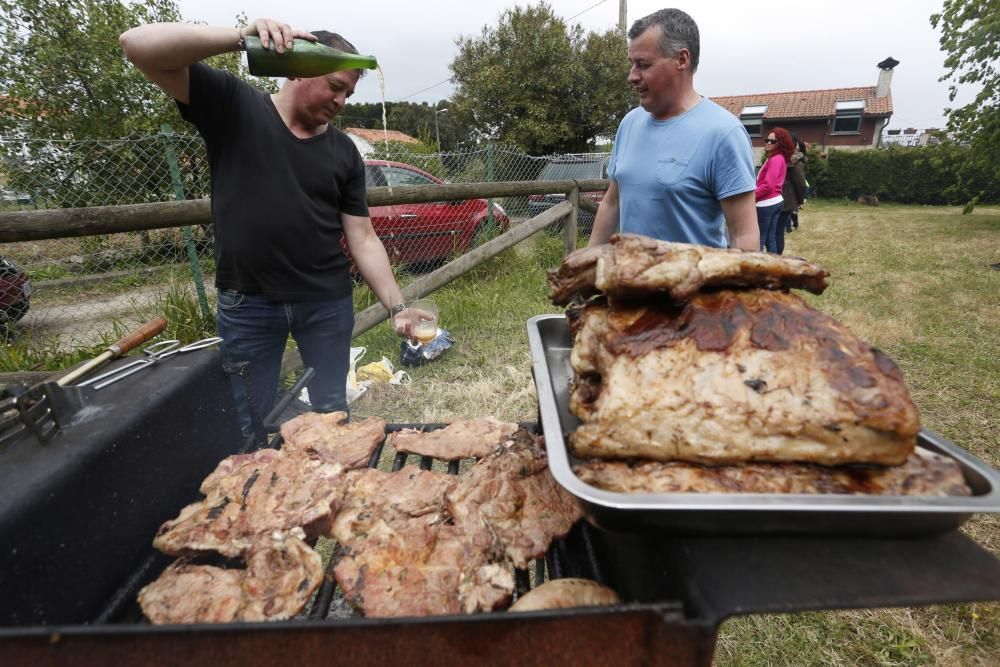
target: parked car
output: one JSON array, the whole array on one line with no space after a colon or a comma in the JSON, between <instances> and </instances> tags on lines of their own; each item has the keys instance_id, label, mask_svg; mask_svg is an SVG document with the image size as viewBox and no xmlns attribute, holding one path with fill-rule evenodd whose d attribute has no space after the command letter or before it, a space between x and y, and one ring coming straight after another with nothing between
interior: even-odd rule
<instances>
[{"instance_id":1,"label":"parked car","mask_svg":"<svg viewBox=\"0 0 1000 667\"><path fill-rule=\"evenodd\" d=\"M606 179L610 154L599 155L561 156L549 160L535 180L545 181L595 179ZM542 195L530 195L527 204L528 215L534 217L566 199L565 192ZM581 208L577 217L578 230L581 234L589 235L593 227L594 213ZM585 197L598 205L603 200L604 191L581 193L581 197ZM562 222L547 228L550 233L557 233L562 230Z\"/></svg>"},{"instance_id":2,"label":"parked car","mask_svg":"<svg viewBox=\"0 0 1000 667\"><path fill-rule=\"evenodd\" d=\"M32 284L27 274L12 261L0 255L0 325L9 325L18 321L28 312L30 298L32 291Z\"/></svg>"},{"instance_id":3,"label":"parked car","mask_svg":"<svg viewBox=\"0 0 1000 667\"><path fill-rule=\"evenodd\" d=\"M486 199L463 200L370 207L370 215L375 231L384 244L392 263L409 265L434 262L476 247L489 237L489 205ZM366 160L366 179L368 187L439 185L445 183L441 179L412 165L392 161ZM506 212L499 204L493 203L493 221L497 232L506 230L510 223Z\"/></svg>"},{"instance_id":4,"label":"parked car","mask_svg":"<svg viewBox=\"0 0 1000 667\"><path fill-rule=\"evenodd\" d=\"M0 188L0 199L8 204L23 205L32 203L33 197L29 194L16 192L6 188Z\"/></svg>"}]
</instances>

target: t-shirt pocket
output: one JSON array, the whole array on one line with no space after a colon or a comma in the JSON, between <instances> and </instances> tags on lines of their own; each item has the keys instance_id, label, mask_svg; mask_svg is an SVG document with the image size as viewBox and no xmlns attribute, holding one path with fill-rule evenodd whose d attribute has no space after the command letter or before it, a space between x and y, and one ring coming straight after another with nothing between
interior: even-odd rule
<instances>
[{"instance_id":1,"label":"t-shirt pocket","mask_svg":"<svg viewBox=\"0 0 1000 667\"><path fill-rule=\"evenodd\" d=\"M656 167L656 179L660 184L669 186L677 183L682 179L689 165L689 158L671 157L664 159L658 160Z\"/></svg>"}]
</instances>

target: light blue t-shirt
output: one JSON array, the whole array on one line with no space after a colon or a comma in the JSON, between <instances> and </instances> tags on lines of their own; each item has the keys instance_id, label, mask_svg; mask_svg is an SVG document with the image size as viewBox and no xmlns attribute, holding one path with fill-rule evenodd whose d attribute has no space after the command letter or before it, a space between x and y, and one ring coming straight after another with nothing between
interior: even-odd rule
<instances>
[{"instance_id":1,"label":"light blue t-shirt","mask_svg":"<svg viewBox=\"0 0 1000 667\"><path fill-rule=\"evenodd\" d=\"M619 189L620 228L622 232L641 234L667 241L726 247L726 230L720 200L755 189L752 147L747 131L736 117L709 99L703 98L696 106L679 116L661 122L640 107L629 112L618 128L608 168L608 177L616 181Z\"/></svg>"}]
</instances>

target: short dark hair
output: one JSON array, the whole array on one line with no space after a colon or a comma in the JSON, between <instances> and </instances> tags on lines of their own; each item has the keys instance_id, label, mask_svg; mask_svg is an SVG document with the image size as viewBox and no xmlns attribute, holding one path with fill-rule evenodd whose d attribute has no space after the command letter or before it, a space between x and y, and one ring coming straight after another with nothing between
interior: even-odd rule
<instances>
[{"instance_id":1,"label":"short dark hair","mask_svg":"<svg viewBox=\"0 0 1000 667\"><path fill-rule=\"evenodd\" d=\"M335 49L349 53L358 54L359 52L356 47L340 34L322 30L310 31L316 37L318 42ZM360 68L355 70L362 78L365 74L365 70Z\"/></svg>"},{"instance_id":2,"label":"short dark hair","mask_svg":"<svg viewBox=\"0 0 1000 667\"><path fill-rule=\"evenodd\" d=\"M674 8L668 8L659 10L635 21L628 32L628 39L635 39L649 28L656 25L661 26L661 36L658 46L662 55L669 57L676 56L681 50L686 48L689 52L691 57L691 69L692 73L696 72L699 63L700 53L700 40L698 27L694 20L684 11Z\"/></svg>"}]
</instances>

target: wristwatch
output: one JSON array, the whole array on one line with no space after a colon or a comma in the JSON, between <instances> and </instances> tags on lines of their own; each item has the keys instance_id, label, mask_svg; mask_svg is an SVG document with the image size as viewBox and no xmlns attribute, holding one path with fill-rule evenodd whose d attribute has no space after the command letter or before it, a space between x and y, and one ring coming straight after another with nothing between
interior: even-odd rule
<instances>
[{"instance_id":1,"label":"wristwatch","mask_svg":"<svg viewBox=\"0 0 1000 667\"><path fill-rule=\"evenodd\" d=\"M390 311L390 317L394 317L401 312L406 309L406 305L402 302L391 307Z\"/></svg>"}]
</instances>

